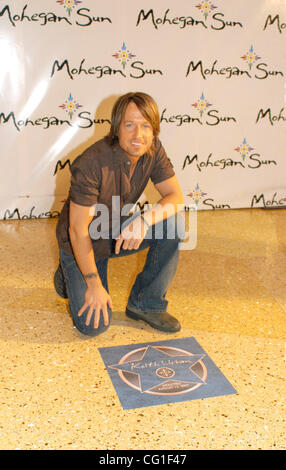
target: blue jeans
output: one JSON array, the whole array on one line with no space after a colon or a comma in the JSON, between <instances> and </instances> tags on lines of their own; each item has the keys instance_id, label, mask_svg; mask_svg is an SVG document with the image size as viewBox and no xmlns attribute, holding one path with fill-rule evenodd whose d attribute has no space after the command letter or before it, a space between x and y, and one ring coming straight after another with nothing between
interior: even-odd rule
<instances>
[{"instance_id":1,"label":"blue jeans","mask_svg":"<svg viewBox=\"0 0 286 470\"><path fill-rule=\"evenodd\" d=\"M108 259L122 257L149 248L143 270L138 274L130 293L127 308L135 312L151 312L158 313L165 312L167 308L166 292L175 274L177 268L180 242L184 237L184 220L181 214L177 214L147 229L147 233L138 250L121 250L119 254L111 253L109 258L101 259L95 259L96 264L101 281L105 289L109 292L107 275ZM73 322L77 329L85 335L94 336L101 334L109 327L112 314L111 309L107 306L109 314L109 325L105 326L103 322L103 315L101 314L98 328L94 328L93 319L93 313L89 326L85 324L88 308L79 318L78 313L85 301L86 283L73 255L68 255L60 248L60 265L54 279L57 292L62 296L66 292L69 302L69 307Z\"/></svg>"}]
</instances>

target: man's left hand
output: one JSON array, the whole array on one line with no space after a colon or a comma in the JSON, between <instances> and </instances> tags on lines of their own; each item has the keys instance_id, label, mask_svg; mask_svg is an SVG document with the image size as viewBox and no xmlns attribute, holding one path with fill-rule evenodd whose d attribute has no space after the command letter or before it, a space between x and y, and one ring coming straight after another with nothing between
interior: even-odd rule
<instances>
[{"instance_id":1,"label":"man's left hand","mask_svg":"<svg viewBox=\"0 0 286 470\"><path fill-rule=\"evenodd\" d=\"M118 254L121 248L125 250L135 250L139 248L145 236L148 229L147 225L142 218L138 216L128 225L123 229L120 235L116 240L115 249L115 253Z\"/></svg>"}]
</instances>

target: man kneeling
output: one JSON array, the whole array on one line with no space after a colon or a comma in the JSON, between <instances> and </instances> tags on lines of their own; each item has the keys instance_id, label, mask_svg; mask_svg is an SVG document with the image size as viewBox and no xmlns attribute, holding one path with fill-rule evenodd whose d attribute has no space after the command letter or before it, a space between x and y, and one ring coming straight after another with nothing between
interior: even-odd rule
<instances>
[{"instance_id":1,"label":"man kneeling","mask_svg":"<svg viewBox=\"0 0 286 470\"><path fill-rule=\"evenodd\" d=\"M179 244L184 237L184 219L178 212L183 203L183 196L172 165L158 137L160 126L160 119L157 105L149 95L139 92L122 95L114 105L111 118L111 127L109 135L95 143L76 159L71 166L71 183L68 198L63 207L57 226L57 235L60 251L60 263L53 279L57 293L61 296L69 299L69 306L74 324L81 333L94 337L106 330L110 324L112 311L112 301L109 294L107 278L108 258L116 258L149 248L143 270L137 277L131 290L125 314L135 320L142 320L158 330L170 332L180 331L180 323L166 312L167 308L166 292L176 272L179 252ZM129 218L122 216L124 207L135 204L145 189L150 178L161 197L157 204L143 213L136 213ZM98 237L95 229L98 207L106 207L108 231ZM114 197L119 199L119 213L114 214Z\"/></svg>"}]
</instances>

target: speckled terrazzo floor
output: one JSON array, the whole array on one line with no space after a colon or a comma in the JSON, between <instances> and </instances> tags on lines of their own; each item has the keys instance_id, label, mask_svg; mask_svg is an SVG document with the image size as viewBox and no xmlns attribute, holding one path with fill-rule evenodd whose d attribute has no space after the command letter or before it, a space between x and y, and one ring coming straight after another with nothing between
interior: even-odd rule
<instances>
[{"instance_id":1,"label":"speckled terrazzo floor","mask_svg":"<svg viewBox=\"0 0 286 470\"><path fill-rule=\"evenodd\" d=\"M112 326L104 335L93 339L85 339L73 328L66 302L57 296L53 289L52 279L58 258L55 237L55 220L0 221L0 286L0 352L1 356L0 377L1 395L0 402L0 449L105 449L139 449L143 450L174 449L242 449L286 449L286 383L285 379L286 343L286 210L249 210L199 212L198 217L198 243L195 250L181 252L179 268L169 293L169 312L177 316L184 328L173 336L158 332L140 322L133 322L125 317L124 310L131 282L144 260L144 254L111 261L109 273L114 310ZM99 354L98 347L156 341L194 336L238 392L238 394L123 411Z\"/></svg>"}]
</instances>

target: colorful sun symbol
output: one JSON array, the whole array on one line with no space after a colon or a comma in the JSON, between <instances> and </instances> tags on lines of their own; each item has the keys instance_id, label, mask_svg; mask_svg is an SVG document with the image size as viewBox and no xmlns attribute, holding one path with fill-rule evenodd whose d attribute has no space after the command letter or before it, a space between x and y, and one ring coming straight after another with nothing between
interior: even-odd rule
<instances>
[{"instance_id":1,"label":"colorful sun symbol","mask_svg":"<svg viewBox=\"0 0 286 470\"><path fill-rule=\"evenodd\" d=\"M72 8L73 8L77 5L83 2L79 0L57 0L57 4L58 3L64 6L64 9L65 7L67 11L69 16L71 15Z\"/></svg>"},{"instance_id":2,"label":"colorful sun symbol","mask_svg":"<svg viewBox=\"0 0 286 470\"><path fill-rule=\"evenodd\" d=\"M214 6L210 0L204 0L199 4L195 6L199 9L200 9L205 18L206 21L209 13L216 8L218 7Z\"/></svg>"},{"instance_id":3,"label":"colorful sun symbol","mask_svg":"<svg viewBox=\"0 0 286 470\"><path fill-rule=\"evenodd\" d=\"M248 143L247 145L246 138L244 138L243 142L239 147L235 148L236 151L240 153L243 159L244 161L246 157L252 150L254 150Z\"/></svg>"},{"instance_id":4,"label":"colorful sun symbol","mask_svg":"<svg viewBox=\"0 0 286 470\"><path fill-rule=\"evenodd\" d=\"M195 103L191 105L194 106L200 113L201 118L203 114L206 109L212 105L206 101L208 100L205 99L204 93L202 93L200 99Z\"/></svg>"},{"instance_id":5,"label":"colorful sun symbol","mask_svg":"<svg viewBox=\"0 0 286 470\"><path fill-rule=\"evenodd\" d=\"M251 46L248 52L244 56L240 57L247 62L250 70L252 70L251 69L253 65L257 60L261 59L254 51L254 50L253 46Z\"/></svg>"},{"instance_id":6,"label":"colorful sun symbol","mask_svg":"<svg viewBox=\"0 0 286 470\"><path fill-rule=\"evenodd\" d=\"M200 199L206 195L208 194L204 192L200 189L198 182L195 188L192 193L187 194L187 196L191 197L195 202L195 203L197 206L200 200Z\"/></svg>"},{"instance_id":7,"label":"colorful sun symbol","mask_svg":"<svg viewBox=\"0 0 286 470\"><path fill-rule=\"evenodd\" d=\"M70 93L67 100L66 100L64 104L60 105L59 107L65 110L68 114L70 119L72 119L74 114L78 108L83 107L75 101Z\"/></svg>"},{"instance_id":8,"label":"colorful sun symbol","mask_svg":"<svg viewBox=\"0 0 286 470\"><path fill-rule=\"evenodd\" d=\"M125 42L124 41L121 50L117 51L119 52L112 55L112 56L120 61L123 67L124 70L126 66L128 61L133 58L137 56L129 52L126 48Z\"/></svg>"}]
</instances>

